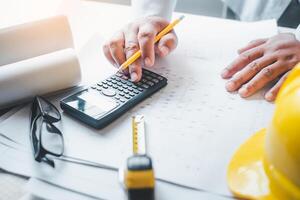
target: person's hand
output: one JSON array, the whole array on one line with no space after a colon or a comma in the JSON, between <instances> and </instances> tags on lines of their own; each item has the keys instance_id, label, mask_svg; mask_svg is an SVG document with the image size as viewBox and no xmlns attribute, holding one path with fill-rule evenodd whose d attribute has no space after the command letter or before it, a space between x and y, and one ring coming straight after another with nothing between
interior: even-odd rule
<instances>
[{"instance_id":1,"label":"person's hand","mask_svg":"<svg viewBox=\"0 0 300 200\"><path fill-rule=\"evenodd\" d=\"M155 54L163 57L169 54L172 50L176 48L177 44L177 38L175 32L173 31L167 34L160 39L160 41L154 44L154 37L170 23L164 19L160 17L154 16L150 16L133 22L124 27L121 31L118 32L103 46L103 50L106 57L114 66L118 67L130 57L137 51L141 49L142 54L142 58L138 60L129 66L129 71L131 80L135 82L140 80L142 73L142 65L149 67L153 66L155 59Z\"/></svg>"},{"instance_id":2,"label":"person's hand","mask_svg":"<svg viewBox=\"0 0 300 200\"><path fill-rule=\"evenodd\" d=\"M230 92L239 90L238 91L241 97L247 97L253 94L270 82L278 78L280 79L276 83L265 95L265 100L272 101L275 99L278 92L289 71L300 61L300 43L293 34L286 34L279 34L268 39L261 39L252 41L245 47L238 51L239 55L228 67L224 69L221 75L225 80L231 78L226 84L226 89Z\"/></svg>"}]
</instances>

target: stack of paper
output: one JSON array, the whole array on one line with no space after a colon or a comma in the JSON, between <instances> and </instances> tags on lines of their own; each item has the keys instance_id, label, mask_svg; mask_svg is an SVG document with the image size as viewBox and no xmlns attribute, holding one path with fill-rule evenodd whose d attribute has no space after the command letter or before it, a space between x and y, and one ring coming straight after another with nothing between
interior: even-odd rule
<instances>
[{"instance_id":1,"label":"stack of paper","mask_svg":"<svg viewBox=\"0 0 300 200\"><path fill-rule=\"evenodd\" d=\"M267 125L272 113L273 105L264 101L261 92L248 99L241 99L237 94L228 94L225 90L224 85L225 81L220 78L220 72L236 55L236 49L253 39L272 36L277 32L275 21L267 21L255 23L242 23L218 19L202 17L197 24L193 24L193 29L188 27L191 23L188 18L177 30L180 42L176 51L166 59L157 61L155 68L150 69L167 77L169 81L168 86L139 105L107 127L102 130L95 130L63 114L59 127L63 132L65 140L65 156L75 158L74 162L57 160L55 170L45 165L37 163L33 160L28 136L29 124L28 120L29 106L24 107L0 124L0 150L1 156L0 165L3 169L28 176L33 177L28 185L28 190L39 196L56 199L58 195L71 199L91 199L95 198L114 199L124 199L124 193L119 185L116 169L124 164L125 159L131 154L131 129L130 116L139 113L145 114L149 153L153 159L157 182L157 194L160 199L177 199L181 197L185 199L223 199L231 195L227 188L225 178L227 165L234 151L246 138L257 130ZM57 105L58 96L53 102ZM99 58L88 58L92 61ZM91 52L99 49L90 49ZM23 163L21 169L19 163ZM214 196L218 194L223 196Z\"/></svg>"}]
</instances>

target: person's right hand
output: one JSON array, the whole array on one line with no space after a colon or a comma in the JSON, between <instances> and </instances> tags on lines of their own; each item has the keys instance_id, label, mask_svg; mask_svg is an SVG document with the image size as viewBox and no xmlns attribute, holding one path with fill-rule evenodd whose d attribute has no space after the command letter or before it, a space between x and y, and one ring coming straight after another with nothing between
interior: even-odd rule
<instances>
[{"instance_id":1,"label":"person's right hand","mask_svg":"<svg viewBox=\"0 0 300 200\"><path fill-rule=\"evenodd\" d=\"M103 47L104 54L107 58L114 66L118 67L136 52L140 49L142 53L142 57L129 66L129 70L130 76L132 81L136 82L140 80L142 75L142 65L149 67L153 66L155 59L155 54L163 57L169 54L172 50L176 48L177 44L177 37L174 31L170 32L164 36L155 44L154 43L155 36L167 26L169 22L162 18L157 16L151 16L135 21L127 25L120 31L115 34Z\"/></svg>"}]
</instances>

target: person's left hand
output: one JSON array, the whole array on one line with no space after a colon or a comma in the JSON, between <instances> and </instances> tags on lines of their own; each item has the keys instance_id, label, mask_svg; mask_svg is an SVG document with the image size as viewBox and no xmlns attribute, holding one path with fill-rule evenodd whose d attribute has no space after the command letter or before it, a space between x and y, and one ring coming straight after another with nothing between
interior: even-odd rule
<instances>
[{"instance_id":1,"label":"person's left hand","mask_svg":"<svg viewBox=\"0 0 300 200\"><path fill-rule=\"evenodd\" d=\"M225 80L231 78L226 84L226 89L230 92L239 90L238 91L241 97L246 97L250 96L270 82L278 78L280 79L277 82L265 95L265 99L269 101L274 101L279 90L288 73L300 60L300 43L293 34L284 33L286 34L279 34L268 39L261 39L250 42L247 46L238 51L239 55L228 67L224 69L221 75Z\"/></svg>"}]
</instances>

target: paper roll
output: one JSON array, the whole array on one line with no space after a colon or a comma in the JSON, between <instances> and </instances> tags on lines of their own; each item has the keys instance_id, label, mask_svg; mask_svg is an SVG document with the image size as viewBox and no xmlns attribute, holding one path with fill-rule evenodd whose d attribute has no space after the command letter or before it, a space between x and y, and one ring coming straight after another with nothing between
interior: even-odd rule
<instances>
[{"instance_id":1,"label":"paper roll","mask_svg":"<svg viewBox=\"0 0 300 200\"><path fill-rule=\"evenodd\" d=\"M71 30L66 16L57 16L41 20L6 28L0 30L0 66L10 64L16 62L45 54L64 49L69 48L73 48L73 42Z\"/></svg>"},{"instance_id":2,"label":"paper roll","mask_svg":"<svg viewBox=\"0 0 300 200\"><path fill-rule=\"evenodd\" d=\"M80 66L76 55L73 49L73 42L71 30L66 16L57 16L49 18L19 25L0 30L0 109L12 105L20 103L36 95L40 95L50 93L77 85L80 81L81 77Z\"/></svg>"},{"instance_id":3,"label":"paper roll","mask_svg":"<svg viewBox=\"0 0 300 200\"><path fill-rule=\"evenodd\" d=\"M69 48L29 59L6 65L0 67L0 108L6 107L23 101L31 98L36 95L40 95L49 93L71 87L77 85L81 79L81 75L80 66L74 50Z\"/></svg>"}]
</instances>

